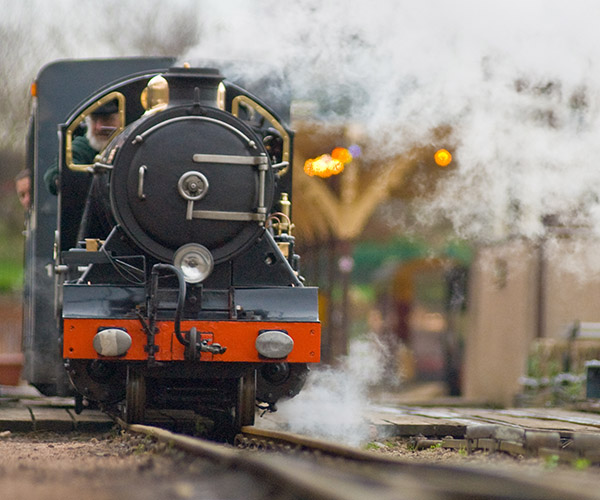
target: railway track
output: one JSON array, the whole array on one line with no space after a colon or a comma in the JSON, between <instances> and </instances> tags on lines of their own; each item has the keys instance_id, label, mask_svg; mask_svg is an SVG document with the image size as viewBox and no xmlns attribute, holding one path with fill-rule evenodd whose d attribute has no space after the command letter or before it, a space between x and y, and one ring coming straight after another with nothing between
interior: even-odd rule
<instances>
[{"instance_id":1,"label":"railway track","mask_svg":"<svg viewBox=\"0 0 600 500\"><path fill-rule=\"evenodd\" d=\"M479 450L490 452L502 452L513 456L552 457L562 462L573 463L583 459L592 464L600 464L600 422L595 414L564 412L558 409L524 409L492 410L472 409L462 413L449 409L411 409L411 414L427 418L434 416L448 422L452 419L456 422L460 421L465 425L453 428L453 436L439 434L435 425L428 425L421 428L423 436L413 438L414 446L418 449L423 449L433 446L470 452Z\"/></svg>"},{"instance_id":2,"label":"railway track","mask_svg":"<svg viewBox=\"0 0 600 500\"><path fill-rule=\"evenodd\" d=\"M268 482L270 491L286 492L281 498L315 498L319 499L364 498L456 499L460 498L557 499L577 499L600 498L598 483L590 480L597 468L592 466L587 474L576 472L573 467L562 467L558 470L544 470L544 464L534 470L505 469L473 468L473 463L489 453L474 453L473 461L466 460L459 465L420 463L406 458L400 459L381 453L368 452L331 442L299 435L247 426L236 438L234 448L200 440L176 433L198 431L196 420L191 419L189 426L163 418L164 425L176 432L170 432L158 427L119 424L133 432L142 433L209 459L234 475L241 471L254 475L259 482ZM600 464L600 421L595 415L560 411L524 410L440 409L406 408L411 418L405 426L398 422L386 430L399 431L398 436L413 436L414 449L447 448L461 451L462 456L480 450L520 456L550 457L573 463L579 460ZM51 403L29 399L19 404L10 400L0 410L1 429L16 432L48 430L60 431L106 429L110 427L112 420L95 412L86 412L74 418L62 402ZM414 437L414 417L419 417L416 421L423 436ZM443 434L450 427L455 430L453 438ZM572 477L560 477L569 468Z\"/></svg>"},{"instance_id":3,"label":"railway track","mask_svg":"<svg viewBox=\"0 0 600 500\"><path fill-rule=\"evenodd\" d=\"M584 485L544 475L544 478L466 466L425 464L364 451L338 444L288 433L245 427L236 439L237 445L246 449L234 448L144 425L124 426L128 431L147 435L198 456L204 457L225 467L255 476L260 483L268 482L271 490L278 493L280 498L301 498L323 500L363 500L367 498L425 500L483 499L584 500L600 497ZM277 451L264 453L250 452L248 448L254 450Z\"/></svg>"}]
</instances>

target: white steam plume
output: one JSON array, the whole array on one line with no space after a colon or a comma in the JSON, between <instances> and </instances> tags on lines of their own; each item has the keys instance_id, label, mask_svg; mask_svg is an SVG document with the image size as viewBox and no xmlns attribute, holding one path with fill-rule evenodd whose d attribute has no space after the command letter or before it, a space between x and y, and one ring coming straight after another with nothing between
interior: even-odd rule
<instances>
[{"instance_id":1,"label":"white steam plume","mask_svg":"<svg viewBox=\"0 0 600 500\"><path fill-rule=\"evenodd\" d=\"M592 226L592 230L600 233L600 204L595 188L600 182L600 168L595 164L600 152L600 32L597 28L600 4L591 0L465 1L331 1L309 0L294 2L265 1L227 4L219 9L213 2L204 3L206 33L201 45L192 53L201 57L266 60L281 68L292 84L296 98L320 101L330 118L341 112L362 124L371 145L376 144L382 157L404 153L411 145L432 143L431 131L442 124L452 127L449 142L458 166L444 178L420 215L425 221L442 216L450 219L461 234L486 240L511 233L534 237L544 234L543 215L562 212Z\"/></svg>"},{"instance_id":2,"label":"white steam plume","mask_svg":"<svg viewBox=\"0 0 600 500\"><path fill-rule=\"evenodd\" d=\"M559 212L588 225L593 233L600 233L600 204L596 192L600 171L595 162L600 152L600 32L597 28L600 4L592 0L455 0L373 0L299 0L291 3L277 0L204 0L196 2L177 2L173 8L186 9L203 24L201 43L184 56L192 60L243 60L271 63L292 85L295 98L315 100L329 120L342 115L363 127L369 147L384 157L405 153L414 145L429 145L434 141L430 132L441 125L452 131L447 140L456 161L418 215L424 223L448 217L461 235L487 240L511 233L533 237L546 234L541 217ZM29 28L28 36L45 58L115 56L105 38L91 35L89 20L103 13L97 2L64 0L51 3L31 0L26 5L0 0L6 23L18 23ZM122 7L145 8L128 0L121 1ZM144 27L150 33L160 33L162 25ZM166 9L158 19L167 18L171 9Z\"/></svg>"},{"instance_id":3,"label":"white steam plume","mask_svg":"<svg viewBox=\"0 0 600 500\"><path fill-rule=\"evenodd\" d=\"M335 368L320 366L312 368L304 388L296 397L278 403L278 411L273 416L275 422L279 420L285 422L287 430L302 434L330 439L349 445L358 445L370 439L370 424L368 420L369 393L372 388L383 382L396 383L396 373L391 372L385 349L373 333L362 340L356 340L351 343L348 356ZM273 426L268 414L265 419L258 418L256 424L260 426Z\"/></svg>"}]
</instances>

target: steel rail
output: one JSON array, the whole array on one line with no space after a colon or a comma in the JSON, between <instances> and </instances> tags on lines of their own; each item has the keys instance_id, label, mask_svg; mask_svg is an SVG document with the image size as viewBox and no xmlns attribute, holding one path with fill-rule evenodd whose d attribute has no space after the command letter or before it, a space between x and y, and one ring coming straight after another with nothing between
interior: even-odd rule
<instances>
[{"instance_id":1,"label":"steel rail","mask_svg":"<svg viewBox=\"0 0 600 500\"><path fill-rule=\"evenodd\" d=\"M127 425L123 420L117 418L118 424L130 432L147 435L192 454L216 462L225 467L248 472L256 476L260 482L268 481L285 491L290 490L300 498L319 500L363 500L375 494L375 498L386 500L434 500L432 496L424 496L416 491L408 491L408 495L403 494L371 481L360 483L347 474L330 474L324 479L319 477L319 470L305 462L270 454L258 455L195 438L177 434L167 430L151 426L136 424Z\"/></svg>"},{"instance_id":2,"label":"steel rail","mask_svg":"<svg viewBox=\"0 0 600 500\"><path fill-rule=\"evenodd\" d=\"M131 432L144 434L170 444L189 453L217 462L224 467L247 472L256 476L258 481L271 483L282 492L287 491L302 498L321 500L361 500L369 498L404 500L455 500L459 498L490 500L506 499L511 500L585 500L599 497L594 491L587 490L580 484L567 484L558 477L528 477L520 474L516 476L505 471L450 465L416 463L406 459L384 456L321 440L284 432L246 427L241 430L244 436L297 446L316 451L306 459L306 454L256 453L228 447L196 438L181 435L159 428L137 424L127 425L120 420L119 424ZM340 457L336 460L318 459L318 455Z\"/></svg>"},{"instance_id":3,"label":"steel rail","mask_svg":"<svg viewBox=\"0 0 600 500\"><path fill-rule=\"evenodd\" d=\"M323 454L360 462L378 463L396 465L406 463L398 459L384 455L379 455L348 446L316 438L286 432L260 428L252 426L246 426L241 428L241 434L251 439L257 438L289 445L295 446L309 450L319 452Z\"/></svg>"},{"instance_id":4,"label":"steel rail","mask_svg":"<svg viewBox=\"0 0 600 500\"><path fill-rule=\"evenodd\" d=\"M250 439L264 439L268 449L270 442L303 450L312 450L320 454L334 456L361 463L365 465L369 463L384 467L395 471L400 486L406 484L408 475L409 479L416 479L423 489L436 494L431 498L450 499L519 499L570 500L599 499L600 495L582 483L569 484L559 475L539 477L530 477L522 474L516 475L507 471L444 464L418 463L405 458L401 458L369 452L325 440L286 432L248 426L242 428L242 434ZM503 451L513 455L527 455L527 446L505 439L477 439L417 440L417 444L422 442L456 449L459 442L470 451L473 444L476 449L490 451ZM535 432L535 439L545 452L538 456L548 456L549 450L543 448L549 433ZM507 431L501 426L482 426L474 426L473 430L485 431L484 438L489 431ZM587 447L591 444L600 444L600 439L587 440L595 436L584 435ZM494 441L496 446L488 448L481 441ZM559 450L558 454L563 458L562 454Z\"/></svg>"}]
</instances>

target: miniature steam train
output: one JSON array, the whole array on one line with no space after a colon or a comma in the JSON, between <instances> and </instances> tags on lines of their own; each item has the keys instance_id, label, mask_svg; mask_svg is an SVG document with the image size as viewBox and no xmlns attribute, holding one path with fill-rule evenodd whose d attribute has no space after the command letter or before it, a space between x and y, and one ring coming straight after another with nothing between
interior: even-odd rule
<instances>
[{"instance_id":1,"label":"miniature steam train","mask_svg":"<svg viewBox=\"0 0 600 500\"><path fill-rule=\"evenodd\" d=\"M95 401L105 408L118 408L127 422L144 422L153 410L190 410L236 429L254 422L256 402L272 408L279 399L294 396L302 388L309 364L320 361L320 333L316 288L304 286L298 270L291 219L292 133L278 114L289 114L289 102L277 103L277 111L213 69L182 67L161 69L162 59L70 61L49 67L38 79L29 145L36 189L26 248L25 341L26 377L44 393L62 393L61 377L51 365L57 360L51 350L58 348L80 410L86 401ZM40 222L54 199L41 189L43 136L42 107L58 91L57 72L75 88L74 72L89 76L78 80L91 89L59 127L59 176L53 260L44 264L39 247L43 229ZM72 143L82 133L86 117L107 104L115 106L120 124L92 164L81 165L74 161ZM53 309L57 320L55 330L39 319L48 316L48 292L34 286L37 279L46 280L54 279ZM89 80L90 67L107 82L99 89Z\"/></svg>"}]
</instances>

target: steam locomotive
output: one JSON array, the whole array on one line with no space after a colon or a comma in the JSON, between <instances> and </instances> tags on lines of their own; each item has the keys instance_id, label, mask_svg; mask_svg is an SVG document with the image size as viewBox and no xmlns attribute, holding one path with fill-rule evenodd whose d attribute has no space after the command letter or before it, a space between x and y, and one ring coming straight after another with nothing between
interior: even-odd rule
<instances>
[{"instance_id":1,"label":"steam locomotive","mask_svg":"<svg viewBox=\"0 0 600 500\"><path fill-rule=\"evenodd\" d=\"M293 134L285 123L290 103L280 91L271 107L238 84L226 80L216 68L170 67L170 59L127 59L96 61L62 61L44 69L36 82L29 147L35 189L26 247L25 337L26 377L45 394L69 393L56 365L56 349L73 388L78 412L89 401L120 411L128 423L149 421L155 411L186 410L208 417L234 430L254 422L256 404L273 410L278 400L298 394L311 364L320 361L320 335L316 288L304 286L299 271L291 218ZM84 131L86 118L107 105L113 106L120 119L106 146L89 165L74 161L73 144ZM70 88L76 91L58 100L64 109L73 95L85 94L58 128L59 183L57 201L42 188L41 176L48 167L51 148L43 144L51 127L43 106L52 107L51 97ZM53 256L39 245L48 237L42 220L55 205ZM51 307L57 323L45 321ZM269 93L264 81L255 88ZM52 278L53 287L42 286Z\"/></svg>"}]
</instances>

